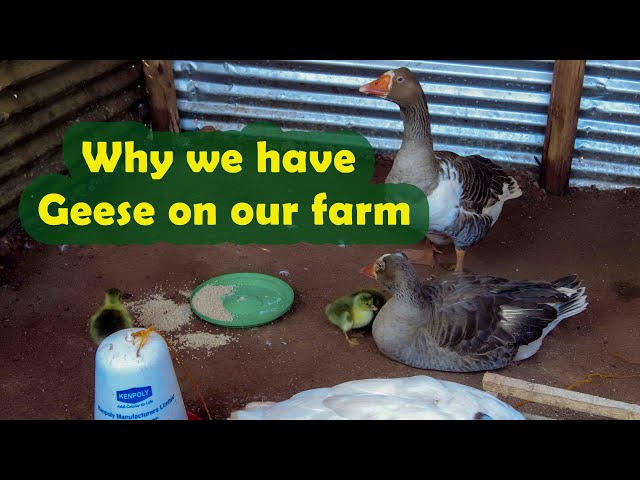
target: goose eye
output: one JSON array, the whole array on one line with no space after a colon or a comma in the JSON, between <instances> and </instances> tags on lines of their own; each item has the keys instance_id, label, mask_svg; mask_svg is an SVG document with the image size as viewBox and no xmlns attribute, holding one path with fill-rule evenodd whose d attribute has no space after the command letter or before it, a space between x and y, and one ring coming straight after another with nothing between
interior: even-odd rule
<instances>
[{"instance_id":1,"label":"goose eye","mask_svg":"<svg viewBox=\"0 0 640 480\"><path fill-rule=\"evenodd\" d=\"M404 80L404 78L402 77L398 77L397 80L398 83L402 83Z\"/></svg>"}]
</instances>

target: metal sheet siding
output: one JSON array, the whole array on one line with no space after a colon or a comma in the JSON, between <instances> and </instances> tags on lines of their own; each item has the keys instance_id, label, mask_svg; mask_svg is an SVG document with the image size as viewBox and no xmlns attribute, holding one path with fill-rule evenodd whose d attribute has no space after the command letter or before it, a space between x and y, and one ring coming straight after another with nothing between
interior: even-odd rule
<instances>
[{"instance_id":1,"label":"metal sheet siding","mask_svg":"<svg viewBox=\"0 0 640 480\"><path fill-rule=\"evenodd\" d=\"M586 66L583 96L581 102L581 109L572 170L572 183L579 185L595 185L605 188L640 186L640 60L588 60Z\"/></svg>"},{"instance_id":2,"label":"metal sheet siding","mask_svg":"<svg viewBox=\"0 0 640 480\"><path fill-rule=\"evenodd\" d=\"M286 129L327 130L346 128L362 132L380 152L393 152L399 147L402 128L397 105L358 93L358 87L391 68L407 66L417 74L428 97L436 149L455 151L460 154L482 154L505 165L535 167L534 155L541 159L553 71L553 61L474 61L372 60L250 61L199 61L179 60L174 63L181 127L189 131L209 124L221 129L238 129L251 121L271 121ZM596 185L602 188L640 186L640 61L606 61L590 60L587 66L571 184L576 185Z\"/></svg>"},{"instance_id":3,"label":"metal sheet siding","mask_svg":"<svg viewBox=\"0 0 640 480\"><path fill-rule=\"evenodd\" d=\"M0 65L0 233L18 218L17 210L20 194L31 179L39 175L62 172L65 168L62 158L62 141L66 128L76 121L141 120L142 78L141 62L132 60L89 60L79 61L57 60L1 60Z\"/></svg>"},{"instance_id":4,"label":"metal sheet siding","mask_svg":"<svg viewBox=\"0 0 640 480\"><path fill-rule=\"evenodd\" d=\"M248 122L261 120L274 122L285 129L326 130L346 128L358 131L365 135L376 149L383 152L396 151L400 144L402 128L398 107L392 103L358 93L358 87L391 68L407 66L417 74L428 96L436 148L464 154L480 153L508 165L535 165L533 156L541 156L544 137L553 66L552 61L357 61L344 60L280 61L219 61L215 62L180 60L173 62L182 128L190 131L208 124L223 129L238 129Z\"/></svg>"}]
</instances>

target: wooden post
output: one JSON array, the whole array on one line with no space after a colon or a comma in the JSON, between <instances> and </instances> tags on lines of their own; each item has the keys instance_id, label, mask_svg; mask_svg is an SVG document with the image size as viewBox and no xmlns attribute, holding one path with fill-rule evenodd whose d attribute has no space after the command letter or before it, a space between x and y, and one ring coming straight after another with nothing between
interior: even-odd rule
<instances>
[{"instance_id":1,"label":"wooden post","mask_svg":"<svg viewBox=\"0 0 640 480\"><path fill-rule=\"evenodd\" d=\"M155 131L166 131L179 132L179 120L174 79L172 66L172 62L168 60L142 60L151 119L152 129Z\"/></svg>"},{"instance_id":2,"label":"wooden post","mask_svg":"<svg viewBox=\"0 0 640 480\"><path fill-rule=\"evenodd\" d=\"M542 186L547 192L562 196L567 190L570 175L582 94L586 60L555 60L554 71L542 159Z\"/></svg>"},{"instance_id":3,"label":"wooden post","mask_svg":"<svg viewBox=\"0 0 640 480\"><path fill-rule=\"evenodd\" d=\"M627 420L640 420L640 406L586 394L544 385L536 384L521 380L511 378L489 372L483 375L482 383L484 390L496 394L500 394L543 404L611 418Z\"/></svg>"}]
</instances>

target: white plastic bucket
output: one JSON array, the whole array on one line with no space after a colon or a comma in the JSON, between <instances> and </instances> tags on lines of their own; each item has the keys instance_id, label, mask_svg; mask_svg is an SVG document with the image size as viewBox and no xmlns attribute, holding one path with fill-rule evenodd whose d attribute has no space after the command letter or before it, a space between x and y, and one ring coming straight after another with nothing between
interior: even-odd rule
<instances>
[{"instance_id":1,"label":"white plastic bucket","mask_svg":"<svg viewBox=\"0 0 640 480\"><path fill-rule=\"evenodd\" d=\"M113 333L100 344L96 353L95 380L95 395L94 418L98 420L187 420L187 415L167 344L161 336L154 332L149 334L146 341L138 353L140 337L135 338L131 334L144 329L138 328L130 328Z\"/></svg>"}]
</instances>

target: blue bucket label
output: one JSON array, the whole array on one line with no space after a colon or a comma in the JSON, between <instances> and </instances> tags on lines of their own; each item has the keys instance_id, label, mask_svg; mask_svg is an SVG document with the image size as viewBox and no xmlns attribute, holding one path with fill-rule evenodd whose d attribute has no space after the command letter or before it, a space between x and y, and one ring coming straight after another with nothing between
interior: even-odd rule
<instances>
[{"instance_id":1,"label":"blue bucket label","mask_svg":"<svg viewBox=\"0 0 640 480\"><path fill-rule=\"evenodd\" d=\"M136 387L116 392L117 401L130 404L135 404L140 402L152 396L152 389L150 385L145 387Z\"/></svg>"}]
</instances>

